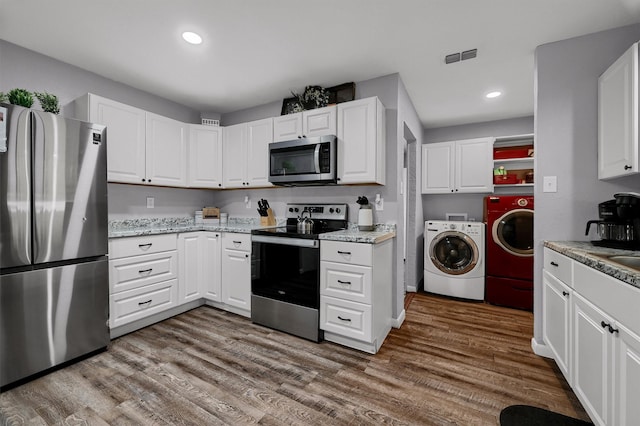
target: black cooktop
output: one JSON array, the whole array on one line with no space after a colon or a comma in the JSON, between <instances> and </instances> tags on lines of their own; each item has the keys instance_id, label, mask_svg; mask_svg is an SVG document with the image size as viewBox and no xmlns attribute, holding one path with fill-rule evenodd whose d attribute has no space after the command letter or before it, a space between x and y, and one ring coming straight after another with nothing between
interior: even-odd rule
<instances>
[{"instance_id":1,"label":"black cooktop","mask_svg":"<svg viewBox=\"0 0 640 426\"><path fill-rule=\"evenodd\" d=\"M329 232L346 229L346 223L328 223L325 221L314 221L314 225L311 233L299 233L297 230L297 224L278 227L262 229L255 229L250 232L254 235L259 235L283 237L311 239L318 239L321 233Z\"/></svg>"}]
</instances>

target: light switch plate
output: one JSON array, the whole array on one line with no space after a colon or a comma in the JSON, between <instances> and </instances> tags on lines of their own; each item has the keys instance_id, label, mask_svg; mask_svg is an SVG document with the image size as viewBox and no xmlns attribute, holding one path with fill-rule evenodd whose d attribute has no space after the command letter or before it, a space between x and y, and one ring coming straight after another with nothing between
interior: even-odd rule
<instances>
[{"instance_id":1,"label":"light switch plate","mask_svg":"<svg viewBox=\"0 0 640 426\"><path fill-rule=\"evenodd\" d=\"M147 208L151 209L154 208L154 204L155 200L154 197L148 197L146 198Z\"/></svg>"},{"instance_id":2,"label":"light switch plate","mask_svg":"<svg viewBox=\"0 0 640 426\"><path fill-rule=\"evenodd\" d=\"M543 179L543 192L546 192L553 193L557 192L557 176L544 176Z\"/></svg>"}]
</instances>

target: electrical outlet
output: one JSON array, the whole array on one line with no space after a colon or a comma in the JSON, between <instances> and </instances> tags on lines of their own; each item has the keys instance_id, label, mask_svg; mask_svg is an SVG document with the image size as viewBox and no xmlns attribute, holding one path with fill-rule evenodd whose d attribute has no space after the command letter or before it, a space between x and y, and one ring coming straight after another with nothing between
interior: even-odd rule
<instances>
[{"instance_id":1,"label":"electrical outlet","mask_svg":"<svg viewBox=\"0 0 640 426\"><path fill-rule=\"evenodd\" d=\"M147 197L146 200L147 208L151 209L155 208L154 207L155 200L154 197Z\"/></svg>"}]
</instances>

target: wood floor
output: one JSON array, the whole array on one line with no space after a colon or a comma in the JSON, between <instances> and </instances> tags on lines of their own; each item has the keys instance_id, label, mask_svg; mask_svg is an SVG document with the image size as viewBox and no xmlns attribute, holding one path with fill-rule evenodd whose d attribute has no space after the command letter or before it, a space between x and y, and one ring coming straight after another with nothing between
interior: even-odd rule
<instances>
[{"instance_id":1,"label":"wood floor","mask_svg":"<svg viewBox=\"0 0 640 426\"><path fill-rule=\"evenodd\" d=\"M208 307L202 307L114 340L107 351L0 394L0 423L12 425L26 424L113 425L181 424L204 425L220 424L311 425L330 424L497 425L500 409L513 404L529 404L583 419L589 419L554 363L533 354L530 345L533 318L531 313L477 303L461 302L417 293L411 300L403 327L392 331L377 355L370 355L327 342L316 344L253 324L247 319Z\"/></svg>"}]
</instances>

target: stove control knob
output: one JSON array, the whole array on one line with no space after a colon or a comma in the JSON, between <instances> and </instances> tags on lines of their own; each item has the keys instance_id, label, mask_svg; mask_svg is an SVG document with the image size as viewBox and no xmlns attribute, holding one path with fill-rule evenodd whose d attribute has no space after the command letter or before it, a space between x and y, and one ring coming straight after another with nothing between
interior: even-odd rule
<instances>
[{"instance_id":1,"label":"stove control knob","mask_svg":"<svg viewBox=\"0 0 640 426\"><path fill-rule=\"evenodd\" d=\"M293 208L290 207L288 210L289 212L293 212Z\"/></svg>"},{"instance_id":2,"label":"stove control knob","mask_svg":"<svg viewBox=\"0 0 640 426\"><path fill-rule=\"evenodd\" d=\"M336 208L335 212L336 210L336 213L340 214L339 213L341 212L340 208Z\"/></svg>"},{"instance_id":3,"label":"stove control knob","mask_svg":"<svg viewBox=\"0 0 640 426\"><path fill-rule=\"evenodd\" d=\"M451 230L455 230L456 229L456 225L454 224L450 224L450 228Z\"/></svg>"},{"instance_id":4,"label":"stove control knob","mask_svg":"<svg viewBox=\"0 0 640 426\"><path fill-rule=\"evenodd\" d=\"M299 208L295 207L297 208L294 208L294 211L297 212L299 211Z\"/></svg>"},{"instance_id":5,"label":"stove control knob","mask_svg":"<svg viewBox=\"0 0 640 426\"><path fill-rule=\"evenodd\" d=\"M330 213L334 213L334 208L330 208L329 211Z\"/></svg>"}]
</instances>

